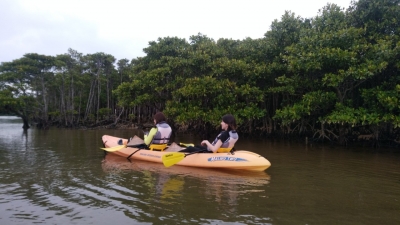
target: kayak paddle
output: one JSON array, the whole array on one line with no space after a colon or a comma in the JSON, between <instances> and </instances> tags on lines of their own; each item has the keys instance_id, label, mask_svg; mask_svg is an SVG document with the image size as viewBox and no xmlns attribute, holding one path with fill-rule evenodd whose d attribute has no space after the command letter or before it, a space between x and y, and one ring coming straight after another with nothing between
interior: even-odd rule
<instances>
[{"instance_id":1,"label":"kayak paddle","mask_svg":"<svg viewBox=\"0 0 400 225\"><path fill-rule=\"evenodd\" d=\"M123 145L121 142L120 144L122 144L122 145L118 145L113 147L105 148L101 148L101 149L106 151L109 152L113 152L118 151L124 148L128 147L127 145ZM179 143L179 145L187 147L192 146L193 148L194 144L183 143ZM136 145L129 145L130 148L131 147L138 147L140 148L142 144L138 144ZM178 163L181 159L178 161L177 161Z\"/></svg>"},{"instance_id":2,"label":"kayak paddle","mask_svg":"<svg viewBox=\"0 0 400 225\"><path fill-rule=\"evenodd\" d=\"M194 147L194 144L190 143L184 143L180 142L179 145L187 147Z\"/></svg>"},{"instance_id":3,"label":"kayak paddle","mask_svg":"<svg viewBox=\"0 0 400 225\"><path fill-rule=\"evenodd\" d=\"M134 145L118 145L113 147L105 148L101 148L101 149L106 151L109 152L113 152L118 151L124 148L129 147L142 149L146 148L142 145L144 144L138 144ZM190 144L187 145L190 146ZM186 146L185 144L184 146Z\"/></svg>"},{"instance_id":4,"label":"kayak paddle","mask_svg":"<svg viewBox=\"0 0 400 225\"><path fill-rule=\"evenodd\" d=\"M190 155L204 151L205 150L199 150L201 151L196 151L191 153L187 153L187 154L180 152L175 152L166 154L162 156L162 161L165 167L169 167L173 165L174 165L182 160L187 156Z\"/></svg>"},{"instance_id":5,"label":"kayak paddle","mask_svg":"<svg viewBox=\"0 0 400 225\"><path fill-rule=\"evenodd\" d=\"M113 152L118 151L124 148L126 148L126 145L117 145L117 146L106 148L100 148L108 152Z\"/></svg>"}]
</instances>

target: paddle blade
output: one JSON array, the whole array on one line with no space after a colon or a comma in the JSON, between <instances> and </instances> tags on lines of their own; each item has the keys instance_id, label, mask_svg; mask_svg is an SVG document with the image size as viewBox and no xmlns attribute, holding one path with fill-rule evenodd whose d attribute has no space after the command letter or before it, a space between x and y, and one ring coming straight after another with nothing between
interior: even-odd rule
<instances>
[{"instance_id":1,"label":"paddle blade","mask_svg":"<svg viewBox=\"0 0 400 225\"><path fill-rule=\"evenodd\" d=\"M162 161L165 167L169 167L177 163L185 158L185 154L183 153L176 152L174 153L169 153L162 156Z\"/></svg>"},{"instance_id":2,"label":"paddle blade","mask_svg":"<svg viewBox=\"0 0 400 225\"><path fill-rule=\"evenodd\" d=\"M106 151L109 152L113 152L118 151L124 148L126 148L126 146L124 145L117 145L117 146L106 148L101 148L101 149Z\"/></svg>"},{"instance_id":3,"label":"paddle blade","mask_svg":"<svg viewBox=\"0 0 400 225\"><path fill-rule=\"evenodd\" d=\"M181 147L182 146L189 147L194 147L194 144L190 143L184 143L180 142Z\"/></svg>"}]
</instances>

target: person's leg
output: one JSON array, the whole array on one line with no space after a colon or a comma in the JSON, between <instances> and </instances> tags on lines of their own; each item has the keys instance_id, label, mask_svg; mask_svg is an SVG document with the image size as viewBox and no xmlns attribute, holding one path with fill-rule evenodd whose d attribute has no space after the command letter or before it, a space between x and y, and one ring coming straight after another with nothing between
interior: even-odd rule
<instances>
[{"instance_id":1,"label":"person's leg","mask_svg":"<svg viewBox=\"0 0 400 225\"><path fill-rule=\"evenodd\" d=\"M178 152L189 152L187 153L196 152L207 151L207 148L203 146L196 146L194 147L191 146L187 147L187 148L180 151Z\"/></svg>"},{"instance_id":2,"label":"person's leg","mask_svg":"<svg viewBox=\"0 0 400 225\"><path fill-rule=\"evenodd\" d=\"M127 145L127 147L137 148L142 149L148 149L148 146L145 144L137 144L133 145Z\"/></svg>"}]
</instances>

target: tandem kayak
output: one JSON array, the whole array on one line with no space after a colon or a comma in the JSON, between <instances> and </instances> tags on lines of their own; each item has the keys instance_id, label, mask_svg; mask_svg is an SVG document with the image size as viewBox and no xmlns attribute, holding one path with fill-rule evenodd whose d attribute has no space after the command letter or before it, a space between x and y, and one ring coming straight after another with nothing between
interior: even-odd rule
<instances>
[{"instance_id":1,"label":"tandem kayak","mask_svg":"<svg viewBox=\"0 0 400 225\"><path fill-rule=\"evenodd\" d=\"M121 145L121 143L127 144L128 139L107 135L103 135L102 138L103 147L102 149L109 153L121 156L126 158L159 163L163 163L166 165L164 160L168 158L169 155L172 160L179 154L183 156L174 164L182 166L205 168L212 168L233 169L240 170L263 171L270 167L271 163L264 157L251 151L237 150L232 153L178 153L178 151L184 149L173 143L163 151L141 149L124 145Z\"/></svg>"}]
</instances>

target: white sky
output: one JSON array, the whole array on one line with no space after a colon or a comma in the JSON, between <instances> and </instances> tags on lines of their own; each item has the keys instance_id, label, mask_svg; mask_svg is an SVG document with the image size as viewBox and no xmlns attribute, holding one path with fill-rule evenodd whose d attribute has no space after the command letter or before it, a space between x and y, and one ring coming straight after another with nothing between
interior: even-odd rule
<instances>
[{"instance_id":1,"label":"white sky","mask_svg":"<svg viewBox=\"0 0 400 225\"><path fill-rule=\"evenodd\" d=\"M129 60L145 55L142 49L148 47L148 41L155 41L160 37L177 37L189 40L190 36L201 33L217 41L220 38L230 38L236 40L242 40L248 37L253 39L262 38L269 29L274 18L280 21L285 10L292 11L297 16L305 18L315 17L320 9L328 3L334 3L343 8L347 9L350 5L351 0L195 0L53 0L0 0L0 62L8 62L22 57L27 53L35 53L53 56L66 53L71 48L83 54L92 54L98 52L102 52L113 55L117 60L125 58Z\"/></svg>"}]
</instances>

